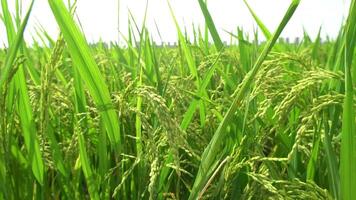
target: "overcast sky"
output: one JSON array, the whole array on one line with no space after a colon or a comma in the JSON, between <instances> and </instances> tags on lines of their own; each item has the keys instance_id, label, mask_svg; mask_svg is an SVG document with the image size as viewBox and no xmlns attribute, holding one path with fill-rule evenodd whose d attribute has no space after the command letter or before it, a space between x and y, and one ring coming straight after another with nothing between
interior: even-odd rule
<instances>
[{"instance_id":1,"label":"overcast sky","mask_svg":"<svg viewBox=\"0 0 356 200\"><path fill-rule=\"evenodd\" d=\"M146 0L78 0L77 15L81 23L88 41L92 42L101 39L105 41L118 41L118 27L122 33L126 34L128 29L128 10L130 10L138 23L141 24L145 8ZM301 4L290 22L282 34L282 37L288 37L293 38L302 36L304 28L313 38L317 33L321 25L323 37L327 35L334 38L337 34L344 18L346 18L350 0L301 0ZM234 31L238 26L243 28L245 32L252 33L256 25L253 20L242 0L208 0L208 7L223 40L229 41L230 36L223 30ZM149 0L147 26L156 42L160 42L155 25L155 20L165 42L172 42L176 40L177 36L175 27L170 14L166 0ZM273 32L278 25L289 4L290 0L248 0L251 6L270 30ZM204 19L197 0L170 0L172 7L177 18L182 27L186 26L188 31L192 34L192 24L203 27L204 23ZM35 5L25 37L28 42L31 42L31 38L35 35L34 28L40 23L52 37L58 36L58 29L56 23L48 5L47 0L36 0ZM3 24L0 24L0 42L5 44L6 38ZM118 2L120 2L120 23L118 23ZM23 0L25 7L31 1ZM14 0L9 0L9 4L14 4ZM14 5L10 5L13 12Z\"/></svg>"}]
</instances>

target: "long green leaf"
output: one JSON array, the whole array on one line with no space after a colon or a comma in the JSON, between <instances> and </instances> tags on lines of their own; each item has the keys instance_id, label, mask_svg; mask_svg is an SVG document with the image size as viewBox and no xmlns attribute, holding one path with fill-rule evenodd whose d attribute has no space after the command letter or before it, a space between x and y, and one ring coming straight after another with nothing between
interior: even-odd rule
<instances>
[{"instance_id":1,"label":"long green leaf","mask_svg":"<svg viewBox=\"0 0 356 200\"><path fill-rule=\"evenodd\" d=\"M223 47L224 46L222 41L219 35L213 20L207 7L206 3L202 0L198 0L199 4L204 16L206 24L213 39L217 50L221 50Z\"/></svg>"},{"instance_id":2,"label":"long green leaf","mask_svg":"<svg viewBox=\"0 0 356 200\"><path fill-rule=\"evenodd\" d=\"M272 35L268 29L262 21L253 10L249 4L248 4L246 0L244 0L244 2L254 19L259 27L262 31L267 40L269 40L272 36Z\"/></svg>"},{"instance_id":3,"label":"long green leaf","mask_svg":"<svg viewBox=\"0 0 356 200\"><path fill-rule=\"evenodd\" d=\"M253 82L253 80L260 68L263 62L272 48L286 25L293 15L301 0L293 0L285 15L273 36L268 42L260 56L258 58L252 69L243 81L242 85L238 93L234 99L229 109L225 115L223 120L220 124L208 146L206 148L202 156L202 158L198 173L196 177L194 185L191 193L189 197L190 200L197 199L200 192L203 188L209 178L211 172L217 157L221 151L220 149L222 148L224 134L226 129L233 117L233 116L239 107L241 101Z\"/></svg>"},{"instance_id":4,"label":"long green leaf","mask_svg":"<svg viewBox=\"0 0 356 200\"><path fill-rule=\"evenodd\" d=\"M186 58L190 72L196 79L196 84L198 88L200 82L198 74L197 68L194 57L193 56L191 50L188 45L184 36L180 28L177 20L175 16L172 8L168 0L167 1L168 5L170 9L171 15L175 24L178 33L178 37L180 44L181 44L184 55Z\"/></svg>"},{"instance_id":5,"label":"long green leaf","mask_svg":"<svg viewBox=\"0 0 356 200\"><path fill-rule=\"evenodd\" d=\"M29 98L26 83L23 66L21 66L14 77L15 81L16 88L19 93L20 99L19 97L18 108L21 125L23 131L25 143L29 156L29 160L31 161L32 169L34 175L37 180L40 184L43 184L44 166L42 158L39 144L38 140L36 136L36 130ZM10 50L8 55L7 55L4 68L0 78L0 92L4 82L7 80L12 67L15 60L18 52L23 41L23 34L25 29L31 12L33 7L34 1L32 1L18 32L15 36L15 29L10 14L8 10L8 5L6 0L2 0L2 4L4 16L4 20L6 25L8 36L9 46Z\"/></svg>"},{"instance_id":6,"label":"long green leaf","mask_svg":"<svg viewBox=\"0 0 356 200\"><path fill-rule=\"evenodd\" d=\"M28 11L20 27L16 36L15 38L15 31L14 26L12 22L11 16L8 10L7 1L8 0L1 0L5 24L9 40L9 42L12 45L9 44L9 53L7 54L3 69L1 72L0 77L0 90L7 79L10 73L12 67L17 55L20 46L23 41L23 35L30 15L33 5L34 1L32 1Z\"/></svg>"},{"instance_id":7,"label":"long green leaf","mask_svg":"<svg viewBox=\"0 0 356 200\"><path fill-rule=\"evenodd\" d=\"M92 55L91 55L89 47L84 36L75 23L70 13L66 8L62 0L48 0L49 4L60 28L62 32L72 58L74 65L78 70L88 89L96 105L100 112L101 117L103 118L103 122L106 128L110 142L115 145L120 144L121 139L120 136L120 130L118 118L111 101L109 91L102 75Z\"/></svg>"},{"instance_id":8,"label":"long green leaf","mask_svg":"<svg viewBox=\"0 0 356 200\"><path fill-rule=\"evenodd\" d=\"M341 199L346 200L350 200L356 198L356 135L355 116L353 104L354 94L353 88L352 65L353 58L356 41L356 1L353 0L351 4L348 18L345 31L344 38L344 42L343 57L342 61L345 67L345 96L343 108L343 120L341 141L340 164L341 192Z\"/></svg>"}]
</instances>

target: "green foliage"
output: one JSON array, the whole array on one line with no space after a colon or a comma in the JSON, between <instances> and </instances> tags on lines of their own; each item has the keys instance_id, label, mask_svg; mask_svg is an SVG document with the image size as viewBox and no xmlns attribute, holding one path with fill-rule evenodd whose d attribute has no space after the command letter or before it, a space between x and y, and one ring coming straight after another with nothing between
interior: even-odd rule
<instances>
[{"instance_id":1,"label":"green foliage","mask_svg":"<svg viewBox=\"0 0 356 200\"><path fill-rule=\"evenodd\" d=\"M6 0L2 0L2 20L5 24L9 48L0 51L0 199L217 199L352 199L355 195L355 110L354 85L355 66L356 2L352 1L348 18L336 40L321 41L320 32L313 42L306 32L301 45L289 44L277 39L299 5L299 0L293 0L276 31L272 34L245 0L247 7L267 39L266 43L259 43L257 36L249 39L242 28L230 33L232 42L227 46L223 44L205 0L197 0L207 25L201 31L196 25L192 44L174 14L174 8L169 5L173 21L177 31L179 46L175 48L155 46L146 27L147 4L143 24L139 25L131 14L127 39L123 35L127 48L105 43L88 44L74 19L75 4L68 9L62 0L48 0L49 4L61 32L57 38L52 38L43 26L36 29L37 38L32 46L26 46L23 36L33 3L21 20L21 0L16 1L16 14L13 18ZM209 44L209 36L213 39L214 45Z\"/></svg>"}]
</instances>

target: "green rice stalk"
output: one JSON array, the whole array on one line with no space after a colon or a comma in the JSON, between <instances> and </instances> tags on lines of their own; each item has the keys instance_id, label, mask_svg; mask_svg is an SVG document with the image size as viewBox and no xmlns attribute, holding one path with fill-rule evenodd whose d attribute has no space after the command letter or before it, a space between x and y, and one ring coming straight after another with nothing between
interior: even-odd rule
<instances>
[{"instance_id":1,"label":"green rice stalk","mask_svg":"<svg viewBox=\"0 0 356 200\"><path fill-rule=\"evenodd\" d=\"M220 152L221 145L223 145L223 139L224 135L226 129L240 105L241 101L253 82L253 80L260 68L263 62L272 48L281 33L286 25L293 15L301 0L293 0L285 15L273 36L268 42L260 56L258 58L254 66L247 76L245 77L243 81L240 89L229 109L225 115L223 120L220 124L213 137L209 144L203 153L201 162L198 173L196 177L195 182L192 188L192 191L189 197L190 200L196 199L203 188L212 172L211 168L216 161L216 159Z\"/></svg>"},{"instance_id":2,"label":"green rice stalk","mask_svg":"<svg viewBox=\"0 0 356 200\"><path fill-rule=\"evenodd\" d=\"M202 0L198 0L199 4L205 19L206 25L207 26L214 41L214 43L218 51L221 51L223 47L224 46L216 28L216 27L210 13L205 2Z\"/></svg>"},{"instance_id":3,"label":"green rice stalk","mask_svg":"<svg viewBox=\"0 0 356 200\"><path fill-rule=\"evenodd\" d=\"M44 166L41 154L39 143L36 136L36 129L30 104L29 99L25 78L23 67L20 67L14 78L15 78L15 82L16 88L20 96L18 104L18 109L21 121L21 124L24 136L25 144L29 155L29 159L31 162L32 170L35 177L40 184L43 184L44 178ZM9 75L18 51L20 50L23 39L23 34L33 7L34 1L32 1L23 21L16 35L14 26L12 22L11 16L8 10L7 2L6 0L2 0L2 4L4 15L4 20L6 25L8 36L9 45L10 51L6 58L5 64L0 78L0 93L2 93L2 86L5 80L7 80Z\"/></svg>"},{"instance_id":4,"label":"green rice stalk","mask_svg":"<svg viewBox=\"0 0 356 200\"><path fill-rule=\"evenodd\" d=\"M262 21L253 10L249 4L248 5L247 0L244 0L244 2L254 19L259 27L262 31L267 40L269 40L272 36L272 35L268 29Z\"/></svg>"},{"instance_id":5,"label":"green rice stalk","mask_svg":"<svg viewBox=\"0 0 356 200\"><path fill-rule=\"evenodd\" d=\"M66 8L62 0L49 0L48 2L66 41L70 53L74 64L84 81L97 107L100 111L110 142L115 146L119 145L121 143L120 128L117 115L112 105L109 91L102 75L92 55L91 55L89 47L82 33L75 23L70 13Z\"/></svg>"},{"instance_id":6,"label":"green rice stalk","mask_svg":"<svg viewBox=\"0 0 356 200\"><path fill-rule=\"evenodd\" d=\"M345 67L345 96L343 108L343 117L341 141L340 164L341 192L341 199L346 200L350 200L356 198L356 140L356 136L355 115L353 105L354 92L353 85L352 69L351 67L354 56L354 52L356 41L356 1L353 0L350 7L349 14L344 34L344 47L342 50L343 53L342 58L343 63Z\"/></svg>"}]
</instances>

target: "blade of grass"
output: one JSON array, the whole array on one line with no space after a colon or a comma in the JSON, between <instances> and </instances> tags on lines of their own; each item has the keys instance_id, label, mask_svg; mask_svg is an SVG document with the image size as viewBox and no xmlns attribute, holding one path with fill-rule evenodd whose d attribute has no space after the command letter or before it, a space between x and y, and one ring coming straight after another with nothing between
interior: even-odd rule
<instances>
[{"instance_id":1,"label":"blade of grass","mask_svg":"<svg viewBox=\"0 0 356 200\"><path fill-rule=\"evenodd\" d=\"M252 46L249 42L244 39L243 31L240 29L238 29L238 34L237 39L238 37L239 44L240 60L242 65L242 69L244 69L244 72L248 71L251 67L252 63L251 46Z\"/></svg>"},{"instance_id":2,"label":"blade of grass","mask_svg":"<svg viewBox=\"0 0 356 200\"><path fill-rule=\"evenodd\" d=\"M0 199L4 199L7 194L6 187L6 170L5 161L3 159L3 155L1 154L2 157L0 159L0 192L1 190L0 195Z\"/></svg>"},{"instance_id":3,"label":"blade of grass","mask_svg":"<svg viewBox=\"0 0 356 200\"><path fill-rule=\"evenodd\" d=\"M344 35L344 40L343 57L342 61L344 65L345 73L345 96L343 108L343 113L341 142L340 161L341 194L341 199L346 200L350 200L356 198L356 172L356 136L355 115L353 105L354 93L353 88L352 69L351 67L354 56L354 52L356 41L356 1L354 0L351 3L348 17Z\"/></svg>"},{"instance_id":4,"label":"blade of grass","mask_svg":"<svg viewBox=\"0 0 356 200\"><path fill-rule=\"evenodd\" d=\"M262 31L267 40L269 40L272 36L272 35L268 29L262 21L256 14L247 2L248 1L244 0L244 2L251 14L256 22L258 26Z\"/></svg>"},{"instance_id":5,"label":"blade of grass","mask_svg":"<svg viewBox=\"0 0 356 200\"><path fill-rule=\"evenodd\" d=\"M44 174L44 166L38 140L36 136L36 129L29 98L26 83L23 67L24 66L20 66L15 76L14 76L16 88L20 96L18 104L18 109L26 147L29 155L29 159L31 162L32 170L35 177L40 184L43 184ZM9 46L10 50L6 58L3 72L1 73L0 82L0 92L1 94L1 89L4 82L8 77L19 50L23 41L23 35L31 12L34 4L34 0L31 3L21 25L20 26L16 35L15 30L10 13L8 9L8 5L6 0L2 0L2 4L5 22L8 35Z\"/></svg>"},{"instance_id":6,"label":"blade of grass","mask_svg":"<svg viewBox=\"0 0 356 200\"><path fill-rule=\"evenodd\" d=\"M18 31L17 36L15 33L14 25L13 25L9 11L8 12L7 0L1 0L4 18L4 20L8 37L11 44L11 46L9 43L9 52L6 57L6 58L0 78L0 91L5 81L7 80L14 62L15 60L20 46L23 41L23 34L24 32L30 15L34 1L32 1L28 11ZM16 35L16 37L13 36Z\"/></svg>"},{"instance_id":7,"label":"blade of grass","mask_svg":"<svg viewBox=\"0 0 356 200\"><path fill-rule=\"evenodd\" d=\"M327 163L328 174L330 181L329 186L331 189L331 193L335 199L340 199L340 174L339 176L337 157L332 144L332 134L330 134L337 131L331 129L328 124L327 121L324 121L325 131L325 135L323 139L323 146L325 150ZM337 121L339 121L339 118L337 118Z\"/></svg>"},{"instance_id":8,"label":"blade of grass","mask_svg":"<svg viewBox=\"0 0 356 200\"><path fill-rule=\"evenodd\" d=\"M117 115L114 109L113 109L109 91L102 75L92 55L91 55L89 47L83 35L73 19L70 13L66 8L62 0L49 0L48 2L65 39L74 64L84 81L99 111L106 129L110 142L115 146L121 143L119 123Z\"/></svg>"},{"instance_id":9,"label":"blade of grass","mask_svg":"<svg viewBox=\"0 0 356 200\"><path fill-rule=\"evenodd\" d=\"M320 130L314 130L313 141L313 145L310 158L307 167L307 178L306 176L307 181L314 181L315 174L317 169L318 169L317 164L317 160L319 156L320 137ZM320 127L322 124L321 122Z\"/></svg>"},{"instance_id":10,"label":"blade of grass","mask_svg":"<svg viewBox=\"0 0 356 200\"><path fill-rule=\"evenodd\" d=\"M214 41L214 43L218 51L222 50L223 46L224 46L222 41L219 35L213 20L205 2L202 0L198 0L199 4L204 16L206 24L212 37Z\"/></svg>"},{"instance_id":11,"label":"blade of grass","mask_svg":"<svg viewBox=\"0 0 356 200\"><path fill-rule=\"evenodd\" d=\"M188 64L189 70L190 68L190 72L196 79L196 85L199 86L199 82L200 84L197 68L195 61L195 60L183 34L180 28L177 20L175 16L172 8L169 2L169 0L167 0L168 5L170 9L171 15L175 24L178 33L178 37L180 44L181 44L184 55Z\"/></svg>"},{"instance_id":12,"label":"blade of grass","mask_svg":"<svg viewBox=\"0 0 356 200\"><path fill-rule=\"evenodd\" d=\"M203 188L209 178L211 171L213 171L211 168L217 157L221 151L219 150L224 141L223 139L225 131L231 120L234 114L239 107L241 101L253 82L253 80L260 68L263 62L274 45L284 28L292 17L300 2L300 0L293 0L284 17L278 27L272 38L270 39L255 63L254 66L247 76L244 79L240 89L233 101L229 109L225 115L223 120L220 124L209 144L204 151L198 173L195 180L191 193L189 197L190 200L197 199L200 192Z\"/></svg>"},{"instance_id":13,"label":"blade of grass","mask_svg":"<svg viewBox=\"0 0 356 200\"><path fill-rule=\"evenodd\" d=\"M312 53L312 57L315 59L319 58L318 57L318 52L320 49L319 50L321 43L321 27L320 27L316 38L314 43L313 44Z\"/></svg>"}]
</instances>

